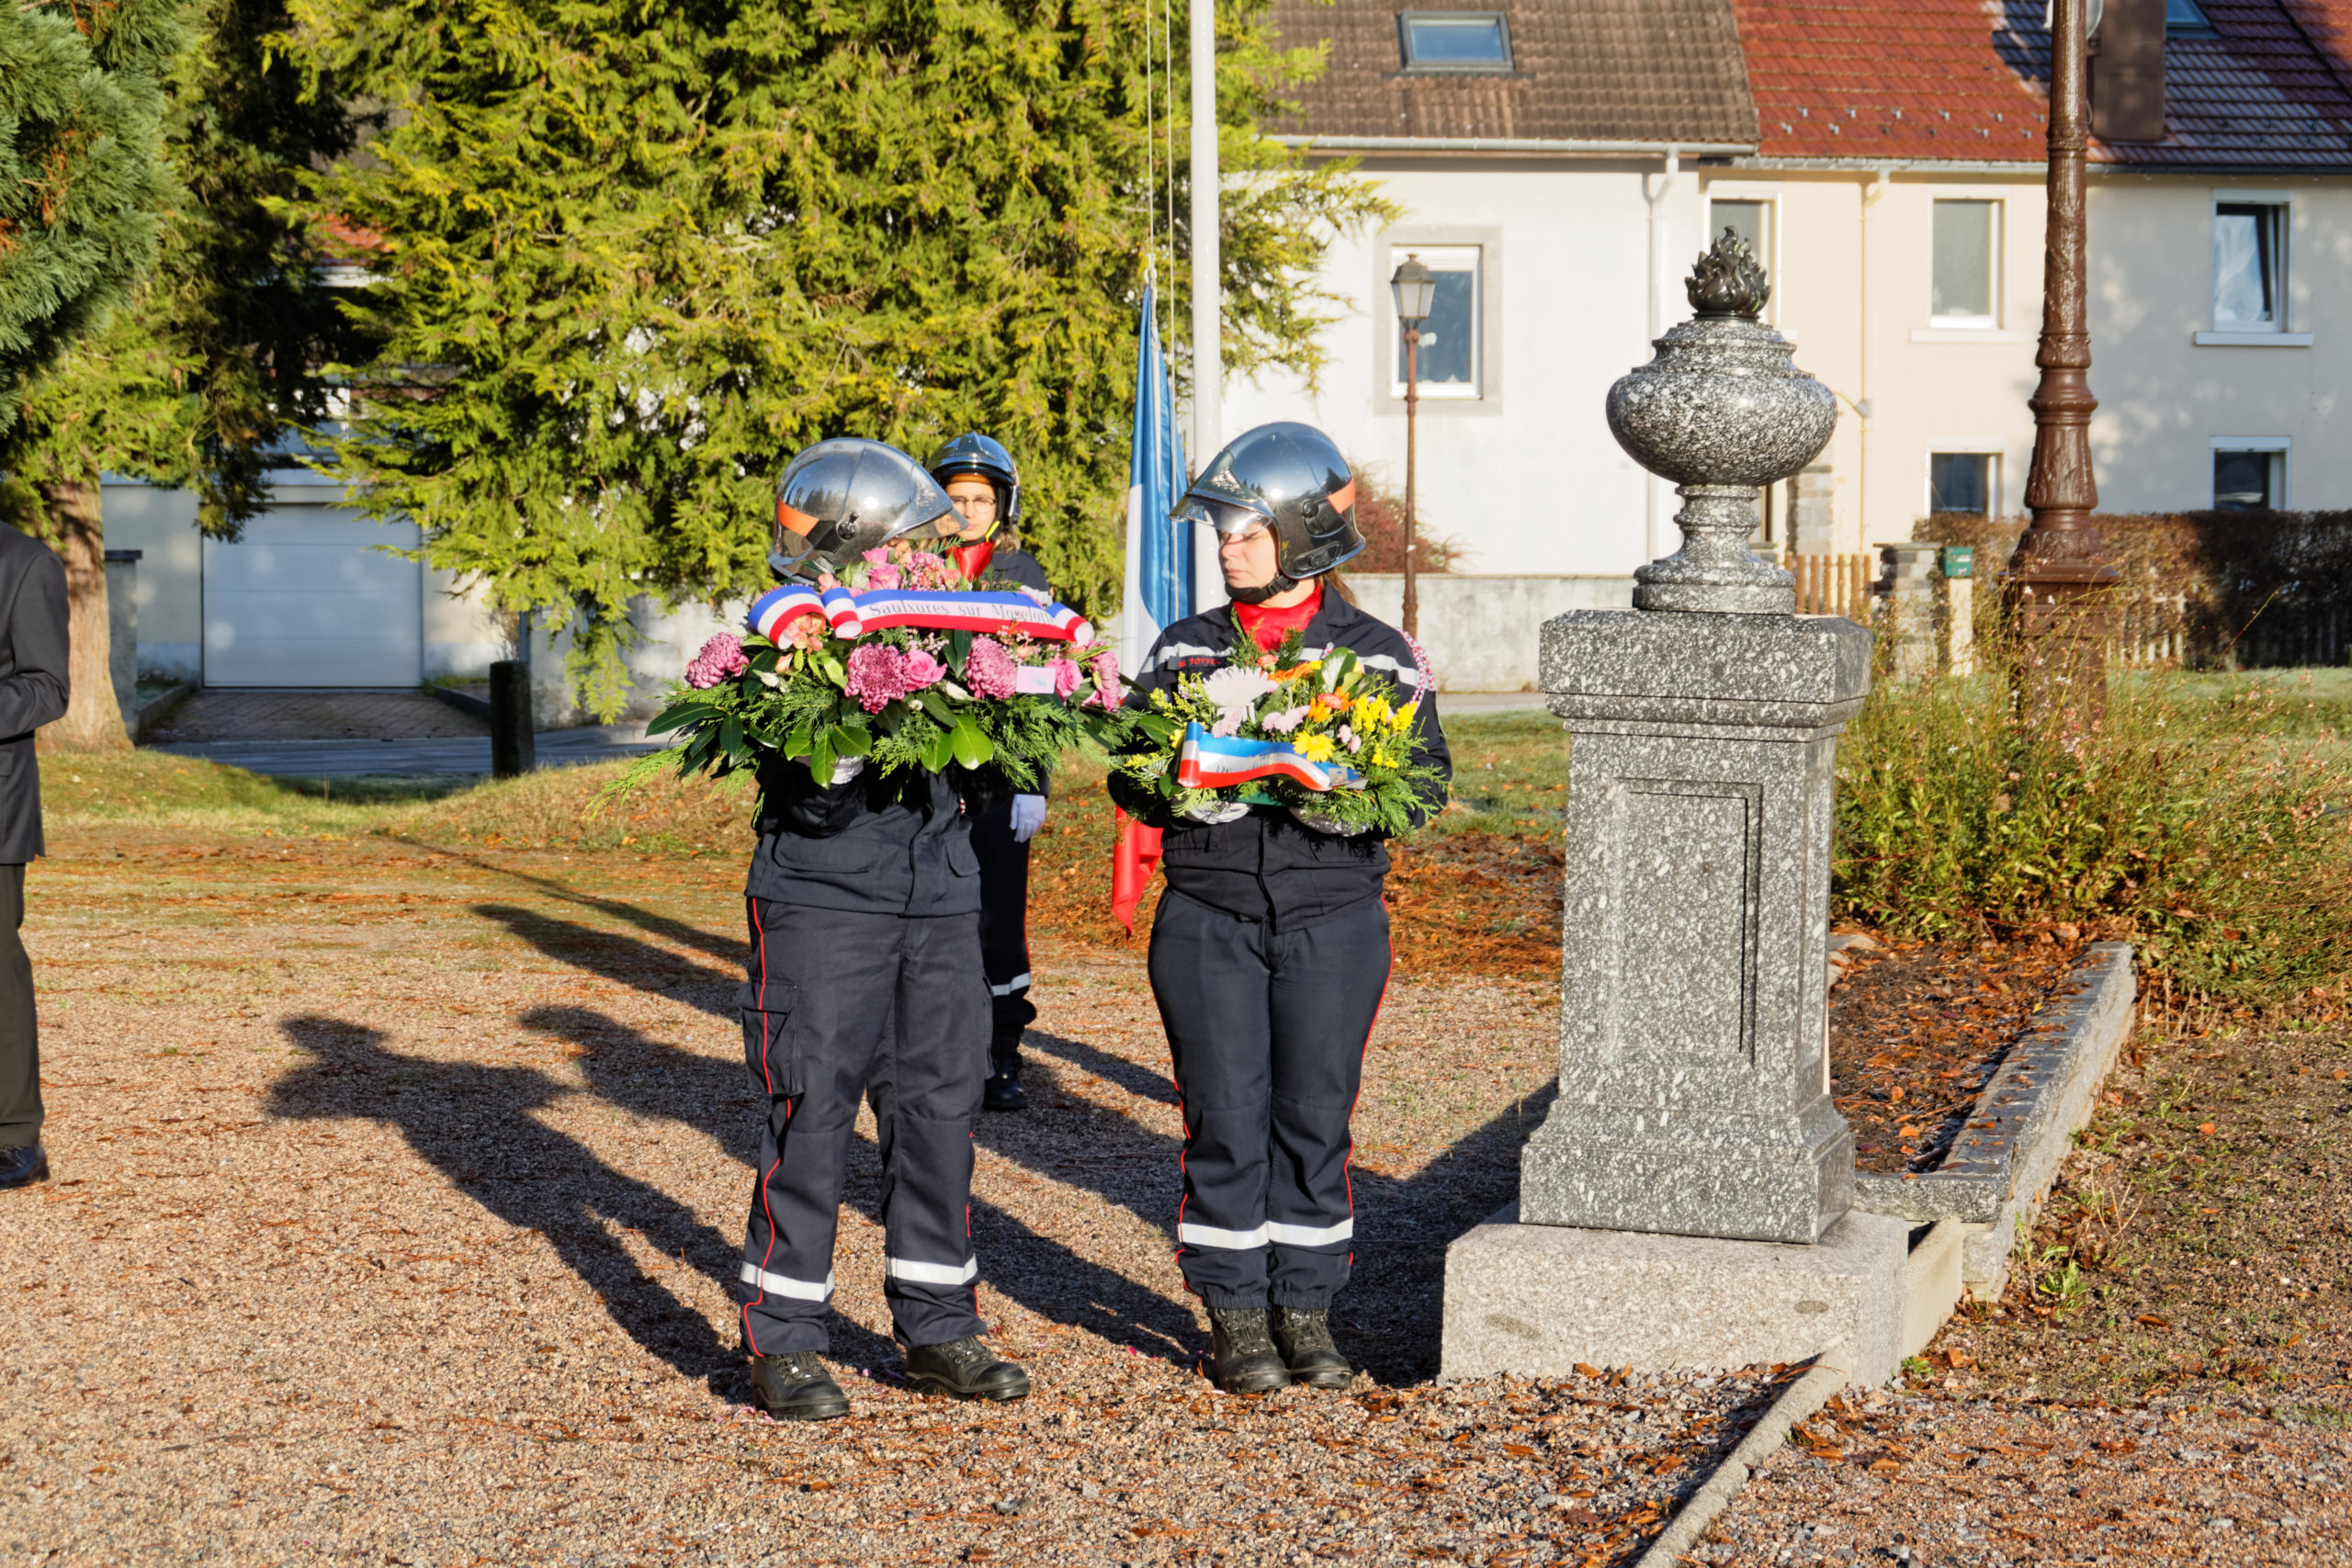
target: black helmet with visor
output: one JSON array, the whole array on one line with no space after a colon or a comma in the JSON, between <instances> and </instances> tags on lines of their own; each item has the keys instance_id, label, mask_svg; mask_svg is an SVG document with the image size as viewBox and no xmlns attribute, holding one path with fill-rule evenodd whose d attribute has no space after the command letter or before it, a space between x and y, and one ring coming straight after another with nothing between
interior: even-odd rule
<instances>
[{"instance_id":1,"label":"black helmet with visor","mask_svg":"<svg viewBox=\"0 0 2352 1568\"><path fill-rule=\"evenodd\" d=\"M998 522L1008 530L1017 530L1021 507L1021 487L1018 470L1007 449L999 441L977 432L967 432L944 445L930 462L930 473L943 487L956 478L973 474L989 481L996 491Z\"/></svg>"}]
</instances>

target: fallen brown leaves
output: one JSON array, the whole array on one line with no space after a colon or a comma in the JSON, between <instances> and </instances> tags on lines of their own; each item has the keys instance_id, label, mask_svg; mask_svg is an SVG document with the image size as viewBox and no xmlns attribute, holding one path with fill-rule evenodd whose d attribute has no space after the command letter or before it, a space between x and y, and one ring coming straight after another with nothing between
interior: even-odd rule
<instances>
[{"instance_id":1,"label":"fallen brown leaves","mask_svg":"<svg viewBox=\"0 0 2352 1568\"><path fill-rule=\"evenodd\" d=\"M1938 944L1848 951L1848 977L1830 996L1832 1100L1855 1131L1857 1167L1875 1173L1932 1169L1945 1156L1990 1075L2080 955L2079 942L2026 941L2007 943Z\"/></svg>"}]
</instances>

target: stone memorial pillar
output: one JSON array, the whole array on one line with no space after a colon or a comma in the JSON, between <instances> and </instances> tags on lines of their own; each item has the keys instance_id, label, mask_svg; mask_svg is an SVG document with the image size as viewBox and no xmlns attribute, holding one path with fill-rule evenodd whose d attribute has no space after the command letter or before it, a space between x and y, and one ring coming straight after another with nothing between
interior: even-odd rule
<instances>
[{"instance_id":1,"label":"stone memorial pillar","mask_svg":"<svg viewBox=\"0 0 2352 1568\"><path fill-rule=\"evenodd\" d=\"M1574 1364L1679 1366L1803 1359L1838 1340L1864 1341L1861 1360L1890 1365L1907 1226L1849 1210L1854 1191L1852 1135L1828 1099L1826 955L1835 739L1868 691L1872 637L1849 620L1793 615L1793 578L1747 549L1755 489L1804 470L1829 439L1838 414L1831 391L1794 367L1787 342L1756 319L1770 290L1747 248L1728 234L1701 260L1687 287L1697 315L1657 342L1657 357L1611 388L1606 413L1616 439L1646 468L1678 483L1682 548L1636 571L1635 609L1569 611L1543 626L1542 686L1570 733L1558 1098L1523 1150L1520 1204L1455 1244L1448 1256L1445 1373L1564 1372Z\"/></svg>"}]
</instances>

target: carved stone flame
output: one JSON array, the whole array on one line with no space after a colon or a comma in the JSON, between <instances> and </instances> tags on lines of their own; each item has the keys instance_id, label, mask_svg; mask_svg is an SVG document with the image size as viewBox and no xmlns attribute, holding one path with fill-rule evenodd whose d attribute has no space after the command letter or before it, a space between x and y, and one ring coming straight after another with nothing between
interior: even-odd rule
<instances>
[{"instance_id":1,"label":"carved stone flame","mask_svg":"<svg viewBox=\"0 0 2352 1568\"><path fill-rule=\"evenodd\" d=\"M1708 251L1700 256L1685 286L1690 305L1700 319L1724 319L1757 320L1771 293L1764 270L1746 242L1728 225Z\"/></svg>"}]
</instances>

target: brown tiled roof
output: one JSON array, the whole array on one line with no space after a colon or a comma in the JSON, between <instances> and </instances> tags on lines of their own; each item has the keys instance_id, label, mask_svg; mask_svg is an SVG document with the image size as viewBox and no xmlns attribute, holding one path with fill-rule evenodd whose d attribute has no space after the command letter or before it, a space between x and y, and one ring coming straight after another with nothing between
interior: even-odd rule
<instances>
[{"instance_id":1,"label":"brown tiled roof","mask_svg":"<svg viewBox=\"0 0 2352 1568\"><path fill-rule=\"evenodd\" d=\"M1329 41L1325 74L1295 94L1302 113L1272 130L1317 136L1534 141L1623 141L1753 146L1757 127L1730 0L1405 0L1376 4L1363 0L1276 0L1274 17L1283 45L1295 48ZM1514 70L1509 74L1403 74L1396 17L1405 10L1502 11L1508 21Z\"/></svg>"},{"instance_id":2,"label":"brown tiled roof","mask_svg":"<svg viewBox=\"0 0 2352 1568\"><path fill-rule=\"evenodd\" d=\"M2045 154L2049 46L2038 0L1735 0L1766 156L2037 162ZM2153 143L2094 143L2097 163L2150 168L2352 168L2352 0L2199 0L2213 34L2168 36L2165 50L2167 139Z\"/></svg>"}]
</instances>

